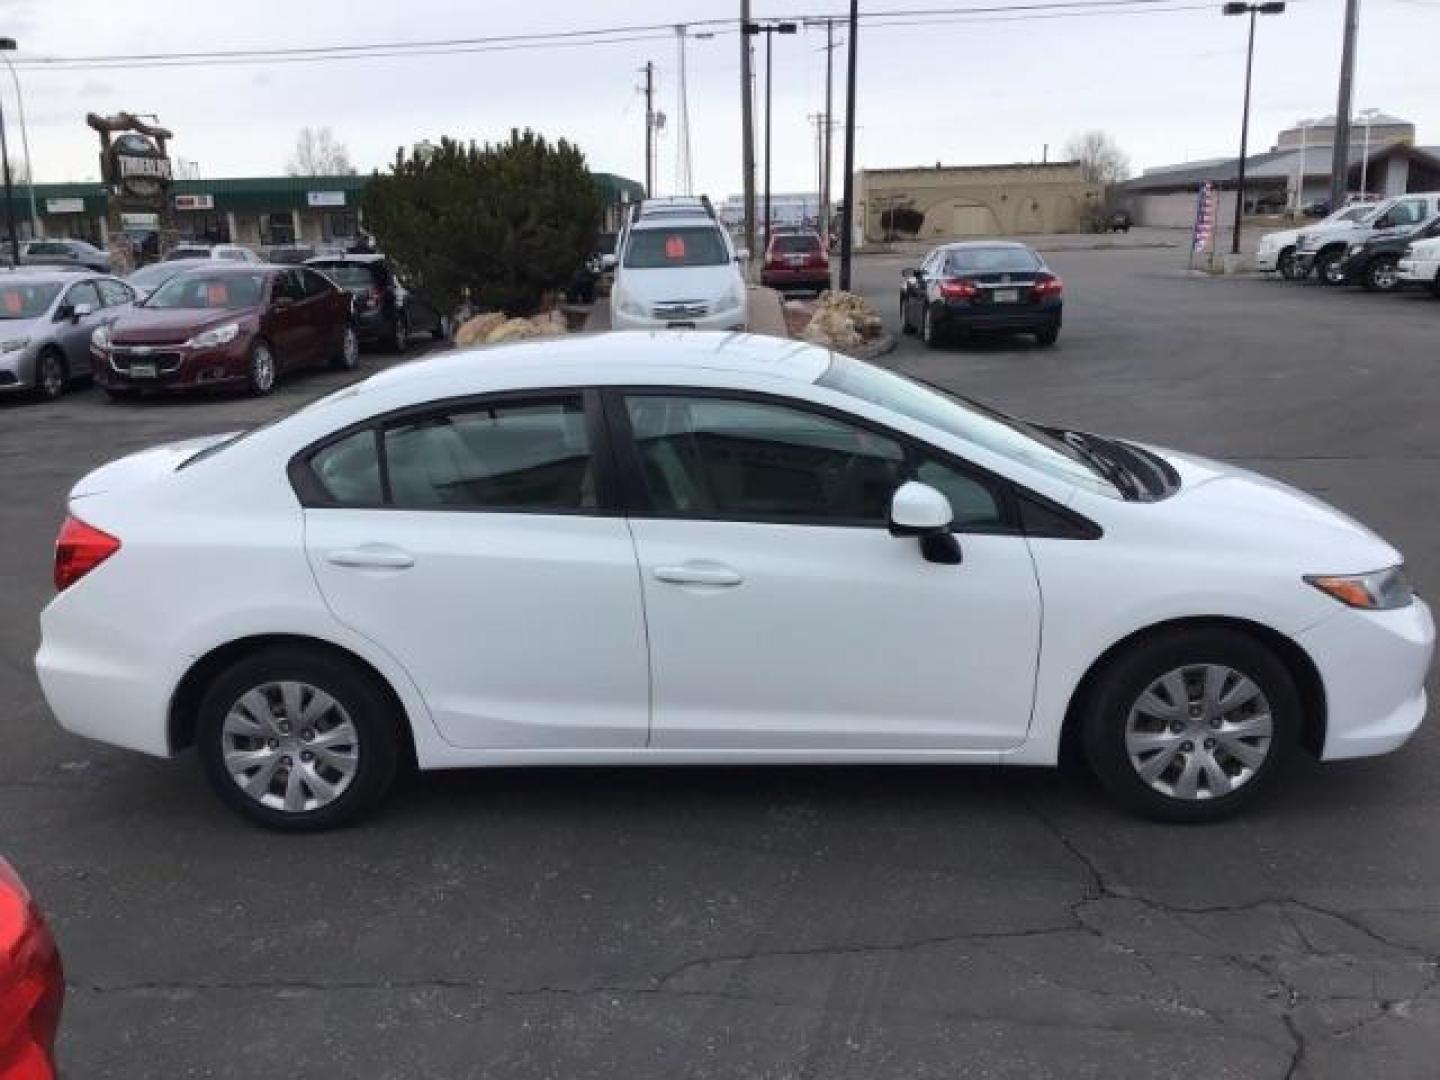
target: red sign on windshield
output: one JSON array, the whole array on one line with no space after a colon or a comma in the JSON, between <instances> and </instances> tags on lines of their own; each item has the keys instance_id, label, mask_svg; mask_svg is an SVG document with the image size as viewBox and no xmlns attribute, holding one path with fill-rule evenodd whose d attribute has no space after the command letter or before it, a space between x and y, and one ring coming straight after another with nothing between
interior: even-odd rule
<instances>
[{"instance_id":1,"label":"red sign on windshield","mask_svg":"<svg viewBox=\"0 0 1440 1080\"><path fill-rule=\"evenodd\" d=\"M685 242L683 237L679 235L671 235L666 238L665 245L665 254L668 259L677 260L685 258Z\"/></svg>"}]
</instances>

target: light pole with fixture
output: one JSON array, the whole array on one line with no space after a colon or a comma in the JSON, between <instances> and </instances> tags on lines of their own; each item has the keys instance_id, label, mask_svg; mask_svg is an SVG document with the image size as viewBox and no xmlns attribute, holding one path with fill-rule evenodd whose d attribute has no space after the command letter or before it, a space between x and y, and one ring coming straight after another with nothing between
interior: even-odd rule
<instances>
[{"instance_id":1,"label":"light pole with fixture","mask_svg":"<svg viewBox=\"0 0 1440 1080\"><path fill-rule=\"evenodd\" d=\"M1240 251L1246 169L1246 162L1255 30L1256 14L1273 15L1283 13L1286 7L1284 0L1269 0L1263 3L1249 3L1237 0L1223 4L1222 12L1226 16L1249 15L1249 29L1240 151L1238 167L1232 248L1232 254L1238 255Z\"/></svg>"},{"instance_id":2,"label":"light pole with fixture","mask_svg":"<svg viewBox=\"0 0 1440 1080\"><path fill-rule=\"evenodd\" d=\"M3 106L0 106L0 166L3 166L3 182L6 218L11 255L14 267L20 266L20 253L12 198L13 194L12 179L8 156L8 147L6 142L3 112ZM17 47L14 38L0 38L0 51L12 51Z\"/></svg>"},{"instance_id":3,"label":"light pole with fixture","mask_svg":"<svg viewBox=\"0 0 1440 1080\"><path fill-rule=\"evenodd\" d=\"M1304 198L1305 166L1308 130L1320 122L1313 119L1302 119L1297 122L1300 133L1300 150L1297 174L1295 199L1292 208L1292 214L1298 217L1303 210Z\"/></svg>"},{"instance_id":4,"label":"light pole with fixture","mask_svg":"<svg viewBox=\"0 0 1440 1080\"><path fill-rule=\"evenodd\" d=\"M763 33L766 37L765 127L764 140L765 165L764 182L764 222L762 251L768 251L771 232L771 110L772 61L771 46L774 33L793 35L798 31L798 24L790 21L773 21L768 23L748 22L742 25L744 35L752 36Z\"/></svg>"},{"instance_id":5,"label":"light pole with fixture","mask_svg":"<svg viewBox=\"0 0 1440 1080\"><path fill-rule=\"evenodd\" d=\"M1375 118L1380 114L1378 109L1371 108L1362 111L1357 115L1364 123L1364 134L1361 169L1360 193L1362 200L1368 199L1368 166L1371 126Z\"/></svg>"}]
</instances>

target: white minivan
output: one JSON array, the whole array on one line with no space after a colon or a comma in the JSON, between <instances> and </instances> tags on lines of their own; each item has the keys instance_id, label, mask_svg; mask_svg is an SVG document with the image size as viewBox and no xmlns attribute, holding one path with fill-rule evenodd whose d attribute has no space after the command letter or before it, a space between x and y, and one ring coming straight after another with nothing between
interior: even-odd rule
<instances>
[{"instance_id":1,"label":"white minivan","mask_svg":"<svg viewBox=\"0 0 1440 1080\"><path fill-rule=\"evenodd\" d=\"M745 330L748 316L747 290L741 267L749 252L736 251L707 198L648 199L637 206L620 239L611 302L612 326L618 330L698 329L707 330Z\"/></svg>"}]
</instances>

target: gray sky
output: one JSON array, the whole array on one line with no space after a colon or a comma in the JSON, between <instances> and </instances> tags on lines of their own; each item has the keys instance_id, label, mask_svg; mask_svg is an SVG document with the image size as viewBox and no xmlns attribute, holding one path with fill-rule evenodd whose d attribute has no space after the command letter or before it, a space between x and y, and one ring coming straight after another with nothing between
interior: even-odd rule
<instances>
[{"instance_id":1,"label":"gray sky","mask_svg":"<svg viewBox=\"0 0 1440 1080\"><path fill-rule=\"evenodd\" d=\"M594 168L642 178L643 110L637 69L649 58L657 63L660 105L673 119L659 146L660 189L674 187L676 54L673 37L598 46L316 63L60 72L27 69L21 73L37 180L79 180L96 175L97 142L82 120L87 110L153 112L176 133L172 153L199 162L204 176L273 175L282 171L300 126L330 125L362 172L389 162L397 146L444 134L481 140L501 138L516 125L579 143ZM857 164L864 166L1038 160L1047 141L1053 158L1070 135L1089 126L1110 130L1139 167L1233 153L1237 143L1246 20L1221 17L1217 0L1198 11L1019 20L995 18L861 29ZM369 43L649 24L733 16L739 0L530 0L525 4L492 0L248 0L244 5L175 0L0 0L0 31L19 39L20 56L62 56ZM1282 125L1335 108L1342 0L1292 0L1286 15L1260 19L1251 146L1266 149ZM1367 0L1361 22L1355 108L1377 107L1416 122L1421 143L1440 144L1440 72L1427 45L1440 37L1440 0ZM696 188L718 197L739 190L739 44L733 33L689 43L689 93ZM774 189L811 190L815 173L813 129L804 118L823 104L823 31L774 40ZM754 0L756 16L844 11L843 0ZM998 0L862 0L862 12L989 6ZM20 150L9 80L0 83L16 159ZM836 115L843 103L843 51L836 67Z\"/></svg>"}]
</instances>

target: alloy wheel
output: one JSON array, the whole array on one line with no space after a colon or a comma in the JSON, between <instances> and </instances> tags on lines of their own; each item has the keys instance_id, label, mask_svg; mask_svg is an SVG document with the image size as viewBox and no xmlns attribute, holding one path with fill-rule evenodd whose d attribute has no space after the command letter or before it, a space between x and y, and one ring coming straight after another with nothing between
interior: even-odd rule
<instances>
[{"instance_id":1,"label":"alloy wheel","mask_svg":"<svg viewBox=\"0 0 1440 1080\"><path fill-rule=\"evenodd\" d=\"M1398 267L1396 263L1389 260L1382 260L1372 267L1370 274L1370 280L1373 287L1380 291L1388 291L1394 289L1398 284Z\"/></svg>"},{"instance_id":2,"label":"alloy wheel","mask_svg":"<svg viewBox=\"0 0 1440 1080\"><path fill-rule=\"evenodd\" d=\"M348 371L358 366L359 360L359 344L358 337L353 327L347 325L344 330L342 342L342 365Z\"/></svg>"},{"instance_id":3,"label":"alloy wheel","mask_svg":"<svg viewBox=\"0 0 1440 1080\"><path fill-rule=\"evenodd\" d=\"M1161 795L1188 802L1225 797L1252 780L1267 760L1275 729L1270 703L1258 684L1242 672L1221 664L1195 664L1171 670L1152 682L1131 706L1125 728L1125 745L1131 766L1142 781Z\"/></svg>"},{"instance_id":4,"label":"alloy wheel","mask_svg":"<svg viewBox=\"0 0 1440 1080\"><path fill-rule=\"evenodd\" d=\"M221 750L226 771L242 793L261 806L291 814L309 813L329 805L347 790L356 777L361 750L358 729L343 706L323 689L302 681L289 680L264 683L245 692L230 707L223 722Z\"/></svg>"},{"instance_id":5,"label":"alloy wheel","mask_svg":"<svg viewBox=\"0 0 1440 1080\"><path fill-rule=\"evenodd\" d=\"M274 388L276 375L274 355L267 346L261 344L255 346L251 361L251 379L254 390L260 394L267 394Z\"/></svg>"},{"instance_id":6,"label":"alloy wheel","mask_svg":"<svg viewBox=\"0 0 1440 1080\"><path fill-rule=\"evenodd\" d=\"M53 400L61 396L64 390L65 378L63 365L59 357L52 353L46 353L40 357L37 383L40 391L45 398Z\"/></svg>"}]
</instances>

